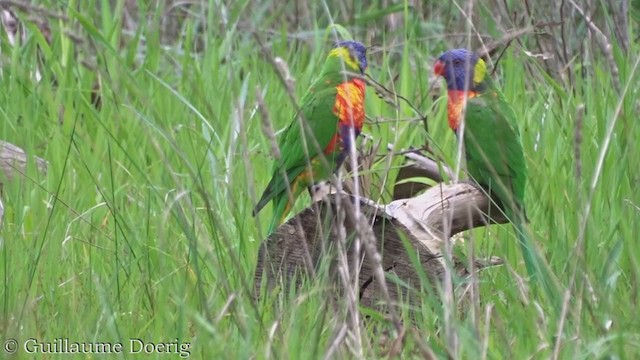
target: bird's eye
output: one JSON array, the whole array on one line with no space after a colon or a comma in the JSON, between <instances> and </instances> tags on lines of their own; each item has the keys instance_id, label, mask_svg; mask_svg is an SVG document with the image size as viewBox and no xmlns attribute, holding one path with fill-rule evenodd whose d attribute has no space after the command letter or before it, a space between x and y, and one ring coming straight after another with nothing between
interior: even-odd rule
<instances>
[{"instance_id":1,"label":"bird's eye","mask_svg":"<svg viewBox=\"0 0 640 360\"><path fill-rule=\"evenodd\" d=\"M462 61L460 59L456 59L453 61L454 65L458 66L462 64Z\"/></svg>"}]
</instances>

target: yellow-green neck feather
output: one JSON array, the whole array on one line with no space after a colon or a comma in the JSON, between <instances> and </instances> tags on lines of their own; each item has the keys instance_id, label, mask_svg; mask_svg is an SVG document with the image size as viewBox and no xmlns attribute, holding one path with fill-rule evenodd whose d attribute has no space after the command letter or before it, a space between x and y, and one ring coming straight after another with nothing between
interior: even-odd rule
<instances>
[{"instance_id":1,"label":"yellow-green neck feather","mask_svg":"<svg viewBox=\"0 0 640 360\"><path fill-rule=\"evenodd\" d=\"M344 47L338 47L331 50L327 58L338 58L342 60L346 66L352 70L356 71L361 70L358 61L353 57L348 49Z\"/></svg>"},{"instance_id":2,"label":"yellow-green neck feather","mask_svg":"<svg viewBox=\"0 0 640 360\"><path fill-rule=\"evenodd\" d=\"M482 83L485 78L486 74L486 64L483 59L478 59L475 66L474 71L474 78L473 76L474 85L478 85Z\"/></svg>"}]
</instances>

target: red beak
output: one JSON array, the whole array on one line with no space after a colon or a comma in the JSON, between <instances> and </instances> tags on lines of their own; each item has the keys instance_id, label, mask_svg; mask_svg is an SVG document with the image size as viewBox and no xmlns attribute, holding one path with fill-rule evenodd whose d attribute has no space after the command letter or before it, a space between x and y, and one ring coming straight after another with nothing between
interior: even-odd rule
<instances>
[{"instance_id":1,"label":"red beak","mask_svg":"<svg viewBox=\"0 0 640 360\"><path fill-rule=\"evenodd\" d=\"M434 74L438 76L444 76L445 64L443 61L439 60L435 63L434 68Z\"/></svg>"}]
</instances>

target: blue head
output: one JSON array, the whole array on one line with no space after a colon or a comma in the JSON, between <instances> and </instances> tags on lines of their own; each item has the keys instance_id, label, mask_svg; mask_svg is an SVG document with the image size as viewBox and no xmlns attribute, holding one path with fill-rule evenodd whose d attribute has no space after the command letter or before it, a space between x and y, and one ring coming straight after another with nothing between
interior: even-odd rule
<instances>
[{"instance_id":1,"label":"blue head","mask_svg":"<svg viewBox=\"0 0 640 360\"><path fill-rule=\"evenodd\" d=\"M454 49L443 53L439 58L434 67L434 73L445 78L448 90L466 91L481 91L483 87L483 81L486 75L486 63L474 53L465 49Z\"/></svg>"},{"instance_id":2,"label":"blue head","mask_svg":"<svg viewBox=\"0 0 640 360\"><path fill-rule=\"evenodd\" d=\"M329 56L336 56L341 57L345 64L353 70L358 71L363 74L367 67L368 66L366 56L366 47L359 42L353 41L341 41L336 43L332 51L330 52Z\"/></svg>"}]
</instances>

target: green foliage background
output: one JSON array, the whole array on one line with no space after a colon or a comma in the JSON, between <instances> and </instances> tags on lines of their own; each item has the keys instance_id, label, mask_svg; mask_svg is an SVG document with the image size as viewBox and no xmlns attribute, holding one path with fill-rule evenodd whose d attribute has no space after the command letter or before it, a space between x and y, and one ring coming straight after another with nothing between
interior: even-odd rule
<instances>
[{"instance_id":1,"label":"green foliage background","mask_svg":"<svg viewBox=\"0 0 640 360\"><path fill-rule=\"evenodd\" d=\"M336 34L329 25L339 23L355 38L371 46L368 73L382 84L409 99L428 118L429 132L405 102L394 109L369 90L365 106L370 118L364 131L382 144L393 143L398 149L427 145L450 166L456 167L455 139L446 126L443 93L431 70L435 57L447 48L497 44L491 56L500 62L495 75L518 114L530 173L527 201L532 230L550 266L567 292L565 305L560 313L538 292L529 292L520 279L525 273L510 225L472 231L458 252L502 257L508 264L482 272L475 280L479 293L470 301L462 296L447 318L441 300L426 292L418 292L422 305L414 318L402 313L408 330L400 353L409 359L434 354L439 358L637 358L640 354L639 279L640 185L638 46L637 2L549 1L546 5L515 1L428 2L354 1L81 1L44 1L16 12L26 35L16 47L2 34L0 86L0 138L50 161L46 177L30 163L24 180L4 183L2 198L6 205L0 250L0 332L5 338L51 340L62 337L78 342L144 340L191 342L192 358L256 358L383 357L394 335L387 318L374 313L356 329L350 327L346 300L327 303L329 291L321 282L306 284L299 292L277 293L256 302L252 298L254 266L270 209L253 220L250 210L270 176L271 148L261 129L262 116L256 94L264 98L264 109L277 132L291 122L294 106L270 59L280 58L286 65L298 99L317 73ZM372 170L370 196L388 202L395 178L395 166L381 149ZM101 108L92 106L92 90L99 83ZM507 45L505 34L532 26ZM40 82L33 80L36 69L43 75ZM29 358L22 350L14 358Z\"/></svg>"}]
</instances>

